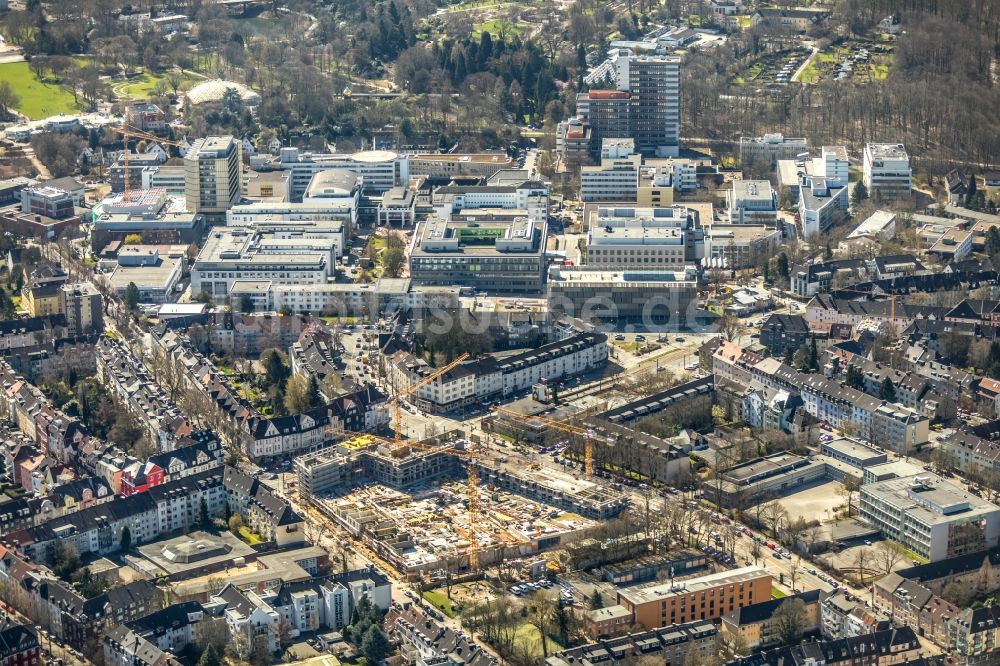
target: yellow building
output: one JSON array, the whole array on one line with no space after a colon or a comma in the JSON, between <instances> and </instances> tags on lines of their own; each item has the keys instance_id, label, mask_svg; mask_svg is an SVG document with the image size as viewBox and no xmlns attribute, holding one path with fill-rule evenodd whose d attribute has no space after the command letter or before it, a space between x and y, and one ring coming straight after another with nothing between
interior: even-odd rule
<instances>
[{"instance_id":1,"label":"yellow building","mask_svg":"<svg viewBox=\"0 0 1000 666\"><path fill-rule=\"evenodd\" d=\"M655 181L651 181L644 185L640 184L637 189L636 205L642 207L668 207L674 204L674 189L671 183L657 185Z\"/></svg>"},{"instance_id":2,"label":"yellow building","mask_svg":"<svg viewBox=\"0 0 1000 666\"><path fill-rule=\"evenodd\" d=\"M29 287L25 287L23 291L23 305L31 317L59 314L60 310L60 284L47 283Z\"/></svg>"},{"instance_id":3,"label":"yellow building","mask_svg":"<svg viewBox=\"0 0 1000 666\"><path fill-rule=\"evenodd\" d=\"M818 631L820 624L820 590L813 590L779 599L772 599L739 608L721 617L721 631L733 635L740 635L746 643L747 648L753 650L770 647L782 643L777 612L781 605L796 600L801 600L804 607L804 615L802 619L802 633L812 633Z\"/></svg>"}]
</instances>

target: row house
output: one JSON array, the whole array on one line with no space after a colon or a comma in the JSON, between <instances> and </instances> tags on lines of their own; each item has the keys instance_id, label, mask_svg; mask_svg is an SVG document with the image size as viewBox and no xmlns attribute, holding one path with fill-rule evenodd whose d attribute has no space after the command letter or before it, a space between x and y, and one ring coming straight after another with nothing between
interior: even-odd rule
<instances>
[{"instance_id":1,"label":"row house","mask_svg":"<svg viewBox=\"0 0 1000 666\"><path fill-rule=\"evenodd\" d=\"M795 407L795 403L785 404L795 394L800 396L806 412L820 422L824 422L839 430L855 429L859 438L872 442L881 447L902 453L910 451L928 441L929 419L900 404L883 401L818 374L807 374L795 370L773 358L762 359L733 343L722 342L712 355L713 371L718 387L720 378L738 386L741 404L748 414L762 422L770 400L782 391L788 391L788 397L782 399L782 413L786 408Z\"/></svg>"},{"instance_id":2,"label":"row house","mask_svg":"<svg viewBox=\"0 0 1000 666\"><path fill-rule=\"evenodd\" d=\"M138 580L104 592L89 599L84 598L67 583L57 578L44 566L20 557L12 548L0 547L0 598L23 613L27 613L55 639L77 650L84 650L87 645L99 637L109 628L144 616L160 608L163 599L162 592L149 580Z\"/></svg>"},{"instance_id":3,"label":"row house","mask_svg":"<svg viewBox=\"0 0 1000 666\"><path fill-rule=\"evenodd\" d=\"M400 644L400 653L404 663L410 666L429 666L433 664L447 663L462 666L494 666L496 659L468 637L446 626L439 624L427 615L424 610L414 605L401 611L393 610L386 617L385 622L387 630Z\"/></svg>"},{"instance_id":4,"label":"row house","mask_svg":"<svg viewBox=\"0 0 1000 666\"><path fill-rule=\"evenodd\" d=\"M835 294L820 294L814 296L807 304L805 318L810 325L819 324L846 324L853 327L863 322L891 323L897 331L903 331L919 319L934 319L943 320L950 309L927 306L918 306L907 304L898 299L894 306L891 300L855 300L839 297Z\"/></svg>"},{"instance_id":5,"label":"row house","mask_svg":"<svg viewBox=\"0 0 1000 666\"><path fill-rule=\"evenodd\" d=\"M800 390L807 410L817 418L840 430L855 428L861 438L870 441L878 446L906 455L928 441L929 422L927 418L904 406L879 400L857 390L843 385L819 375L808 375Z\"/></svg>"},{"instance_id":6,"label":"row house","mask_svg":"<svg viewBox=\"0 0 1000 666\"><path fill-rule=\"evenodd\" d=\"M270 604L292 628L293 635L325 629L340 630L349 623L354 610L363 597L367 597L372 604L384 611L389 609L391 602L391 584L386 576L373 567L315 577L310 580L285 583L269 597Z\"/></svg>"},{"instance_id":7,"label":"row house","mask_svg":"<svg viewBox=\"0 0 1000 666\"><path fill-rule=\"evenodd\" d=\"M43 662L42 649L37 634L28 625L12 624L6 624L0 631L0 666L42 666Z\"/></svg>"},{"instance_id":8,"label":"row house","mask_svg":"<svg viewBox=\"0 0 1000 666\"><path fill-rule=\"evenodd\" d=\"M891 626L888 617L877 609L869 607L862 599L852 596L845 590L841 589L822 596L820 600L821 633L825 638L834 639L859 636L887 629Z\"/></svg>"},{"instance_id":9,"label":"row house","mask_svg":"<svg viewBox=\"0 0 1000 666\"><path fill-rule=\"evenodd\" d=\"M91 553L104 555L119 551L122 530L127 526L134 544L148 543L167 535L188 531L200 521L200 507L203 499L211 516L222 516L229 498L223 485L221 470L215 469L151 488L146 492L119 498L112 501L58 517L28 529L6 535L9 540L17 540L24 553L36 558L45 558L49 547L56 542L71 542L81 556Z\"/></svg>"},{"instance_id":10,"label":"row house","mask_svg":"<svg viewBox=\"0 0 1000 666\"><path fill-rule=\"evenodd\" d=\"M69 462L77 457L81 449L90 443L85 427L76 419L52 407L41 391L14 372L6 361L0 360L0 415L15 424L20 431L37 444L41 450L61 462Z\"/></svg>"},{"instance_id":11,"label":"row house","mask_svg":"<svg viewBox=\"0 0 1000 666\"><path fill-rule=\"evenodd\" d=\"M230 510L241 515L248 526L259 534L266 540L273 541L280 547L304 542L303 520L289 505L255 477L249 475L236 468L227 466L224 470L223 484L227 493Z\"/></svg>"},{"instance_id":12,"label":"row house","mask_svg":"<svg viewBox=\"0 0 1000 666\"><path fill-rule=\"evenodd\" d=\"M242 639L245 645L255 648L261 645L272 654L279 650L279 624L282 616L261 595L254 591L245 591L229 583L220 590L218 594L211 599L212 603L224 606L224 615L229 633L233 640Z\"/></svg>"},{"instance_id":13,"label":"row house","mask_svg":"<svg viewBox=\"0 0 1000 666\"><path fill-rule=\"evenodd\" d=\"M152 336L158 354L165 355L184 378L185 388L200 396L200 411L213 417L212 422L224 444L241 448L253 460L285 459L291 454L315 451L328 443L327 427L331 425L335 427L366 424L369 428L388 421L384 396L369 388L363 388L339 397L327 404L304 413L271 419L264 416L240 396L211 362L192 348L189 339L175 331L164 330L162 334Z\"/></svg>"},{"instance_id":14,"label":"row house","mask_svg":"<svg viewBox=\"0 0 1000 666\"><path fill-rule=\"evenodd\" d=\"M966 430L958 430L945 437L939 439L939 446L946 453L951 464L965 477L981 475L989 473L1000 473L1000 440L993 438L988 435L982 436L974 432Z\"/></svg>"},{"instance_id":15,"label":"row house","mask_svg":"<svg viewBox=\"0 0 1000 666\"><path fill-rule=\"evenodd\" d=\"M122 469L120 495L126 496L145 491L152 487L212 469L222 464L224 452L220 443L207 433L201 432L198 441L191 439L182 440L183 445L171 451L152 455L144 462L135 459Z\"/></svg>"},{"instance_id":16,"label":"row house","mask_svg":"<svg viewBox=\"0 0 1000 666\"><path fill-rule=\"evenodd\" d=\"M900 571L887 576L875 584L875 603L878 608L888 614L897 627L911 627L943 649L952 659L951 663L961 666L995 663L1000 656L1000 606L992 605L962 609L942 598L917 579L905 577L906 571ZM946 562L934 563L940 565Z\"/></svg>"},{"instance_id":17,"label":"row house","mask_svg":"<svg viewBox=\"0 0 1000 666\"><path fill-rule=\"evenodd\" d=\"M113 628L103 636L103 663L107 666L183 666L183 662L142 636L122 624Z\"/></svg>"},{"instance_id":18,"label":"row house","mask_svg":"<svg viewBox=\"0 0 1000 666\"><path fill-rule=\"evenodd\" d=\"M135 656L140 660L135 663L142 663L141 659L155 652L179 654L189 644L196 641L202 623L210 623L214 620L207 615L201 604L195 601L186 601L168 606L114 628L106 637L104 643L105 663L123 666L133 666L127 658ZM137 649L131 646L136 645L143 646Z\"/></svg>"},{"instance_id":19,"label":"row house","mask_svg":"<svg viewBox=\"0 0 1000 666\"><path fill-rule=\"evenodd\" d=\"M762 651L746 657L737 657L727 662L725 666L769 666L799 664L810 664L828 666L892 666L905 664L909 666L942 666L945 662L934 659L926 659L921 656L923 650L916 633L909 627L904 626L857 636L826 640L803 641L799 644Z\"/></svg>"},{"instance_id":20,"label":"row house","mask_svg":"<svg viewBox=\"0 0 1000 666\"><path fill-rule=\"evenodd\" d=\"M190 426L179 429L173 424L177 419L185 420L179 408L172 402L164 389L158 385L140 360L134 356L126 345L118 339L101 338L97 347L97 377L112 394L118 404L122 405L144 425L151 441L155 443L158 450L168 450L174 446L173 439L179 435L190 434Z\"/></svg>"}]
</instances>

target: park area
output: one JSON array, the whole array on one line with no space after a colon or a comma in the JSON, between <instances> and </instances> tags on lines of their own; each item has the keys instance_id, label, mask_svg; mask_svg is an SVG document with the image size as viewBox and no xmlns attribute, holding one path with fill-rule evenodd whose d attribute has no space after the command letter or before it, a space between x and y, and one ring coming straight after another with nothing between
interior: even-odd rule
<instances>
[{"instance_id":1,"label":"park area","mask_svg":"<svg viewBox=\"0 0 1000 666\"><path fill-rule=\"evenodd\" d=\"M9 82L21 101L16 110L32 120L63 114L71 114L83 109L76 103L72 94L64 88L53 82L39 80L31 70L27 62L0 64L0 81Z\"/></svg>"}]
</instances>

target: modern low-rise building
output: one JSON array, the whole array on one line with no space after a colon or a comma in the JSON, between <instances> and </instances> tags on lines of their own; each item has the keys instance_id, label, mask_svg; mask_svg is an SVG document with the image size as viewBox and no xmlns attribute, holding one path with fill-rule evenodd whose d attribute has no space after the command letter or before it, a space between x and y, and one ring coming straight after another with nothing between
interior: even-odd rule
<instances>
[{"instance_id":1,"label":"modern low-rise building","mask_svg":"<svg viewBox=\"0 0 1000 666\"><path fill-rule=\"evenodd\" d=\"M758 266L764 258L773 256L782 240L782 232L773 226L733 224L713 224L704 230L705 244L705 252L703 264L707 268L740 269Z\"/></svg>"},{"instance_id":2,"label":"modern low-rise building","mask_svg":"<svg viewBox=\"0 0 1000 666\"><path fill-rule=\"evenodd\" d=\"M760 163L773 169L779 159L793 159L808 151L808 143L805 137L785 137L780 133L771 133L756 137L739 137L739 157L740 165L744 168L751 168Z\"/></svg>"},{"instance_id":3,"label":"modern low-rise building","mask_svg":"<svg viewBox=\"0 0 1000 666\"><path fill-rule=\"evenodd\" d=\"M903 144L869 143L865 146L863 158L863 182L873 200L890 199L909 194L912 186L912 170L909 156Z\"/></svg>"},{"instance_id":4,"label":"modern low-rise building","mask_svg":"<svg viewBox=\"0 0 1000 666\"><path fill-rule=\"evenodd\" d=\"M581 269L558 267L550 269L548 282L550 314L615 322L641 322L653 326L671 326L682 327L694 320L697 313L696 272L692 265L677 270L651 269L616 270L612 269Z\"/></svg>"},{"instance_id":5,"label":"modern low-rise building","mask_svg":"<svg viewBox=\"0 0 1000 666\"><path fill-rule=\"evenodd\" d=\"M640 270L681 269L704 258L703 232L699 227L696 212L683 206L649 208L601 206L585 208L584 218L589 222L586 243L586 263L588 267L603 269Z\"/></svg>"},{"instance_id":6,"label":"modern low-rise building","mask_svg":"<svg viewBox=\"0 0 1000 666\"><path fill-rule=\"evenodd\" d=\"M633 624L648 629L652 629L702 620L715 620L740 608L771 599L771 575L761 568L750 566L690 579L666 582L650 586L618 590L618 604L632 614Z\"/></svg>"},{"instance_id":7,"label":"modern low-rise building","mask_svg":"<svg viewBox=\"0 0 1000 666\"><path fill-rule=\"evenodd\" d=\"M731 188L727 195L729 220L730 224L737 225L762 225L773 229L777 224L777 196L768 180L733 180Z\"/></svg>"},{"instance_id":8,"label":"modern low-rise building","mask_svg":"<svg viewBox=\"0 0 1000 666\"><path fill-rule=\"evenodd\" d=\"M860 517L866 522L879 529L884 535L932 562L997 546L1000 539L1000 508L988 501L970 493L958 485L930 473L898 478L864 485L860 492Z\"/></svg>"},{"instance_id":9,"label":"modern low-rise building","mask_svg":"<svg viewBox=\"0 0 1000 666\"><path fill-rule=\"evenodd\" d=\"M487 221L480 217L474 218L481 221L450 222L441 218L433 217L418 226L409 255L410 276L414 283L429 285L460 285L495 293L537 293L543 290L546 263L545 255L547 228L544 218L516 217L510 220Z\"/></svg>"},{"instance_id":10,"label":"modern low-rise building","mask_svg":"<svg viewBox=\"0 0 1000 666\"><path fill-rule=\"evenodd\" d=\"M236 280L269 280L273 284L300 285L322 284L326 282L338 250L336 242L328 239L314 239L302 238L284 239L254 230L226 229L218 230L211 234L191 269L191 291L196 294L203 291L217 299L224 299L230 292Z\"/></svg>"}]
</instances>

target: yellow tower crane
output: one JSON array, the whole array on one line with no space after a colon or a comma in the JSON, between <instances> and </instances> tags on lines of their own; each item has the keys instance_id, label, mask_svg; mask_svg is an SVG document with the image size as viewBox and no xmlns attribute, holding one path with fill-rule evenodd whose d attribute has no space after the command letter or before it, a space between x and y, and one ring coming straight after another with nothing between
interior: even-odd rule
<instances>
[{"instance_id":1,"label":"yellow tower crane","mask_svg":"<svg viewBox=\"0 0 1000 666\"><path fill-rule=\"evenodd\" d=\"M392 400L393 406L393 420L394 436L393 449L398 449L402 447L402 410L401 405L403 398L414 393L423 387L443 376L469 358L469 353L464 353L452 362L428 375L407 387L401 389L397 389L396 394Z\"/></svg>"},{"instance_id":2,"label":"yellow tower crane","mask_svg":"<svg viewBox=\"0 0 1000 666\"><path fill-rule=\"evenodd\" d=\"M124 194L126 202L129 199L131 191L131 176L129 168L129 161L130 157L129 142L130 139L141 139L167 145L178 146L183 146L183 143L165 138L131 127L126 126L124 127L111 127L110 129L124 137L124 151L123 155L124 167Z\"/></svg>"},{"instance_id":3,"label":"yellow tower crane","mask_svg":"<svg viewBox=\"0 0 1000 666\"><path fill-rule=\"evenodd\" d=\"M584 440L584 466L585 478L591 479L593 475L593 455L594 433L592 429L584 428L559 421L539 416L529 416L496 406L492 408L495 413L503 415L509 418L520 420L531 420L539 422L546 427L570 434L582 436Z\"/></svg>"},{"instance_id":4,"label":"yellow tower crane","mask_svg":"<svg viewBox=\"0 0 1000 666\"><path fill-rule=\"evenodd\" d=\"M413 442L408 442L400 444L398 440L390 440L365 433L359 433L342 430L328 426L325 431L329 435L348 437L365 436L385 445L389 448L393 455L401 455L405 449L411 448L422 451L439 452L443 454L455 456L467 460L467 482L469 549L467 554L470 570L479 571L478 521L480 513L478 465L485 456L479 451L474 449L466 450L449 447L442 447Z\"/></svg>"}]
</instances>

